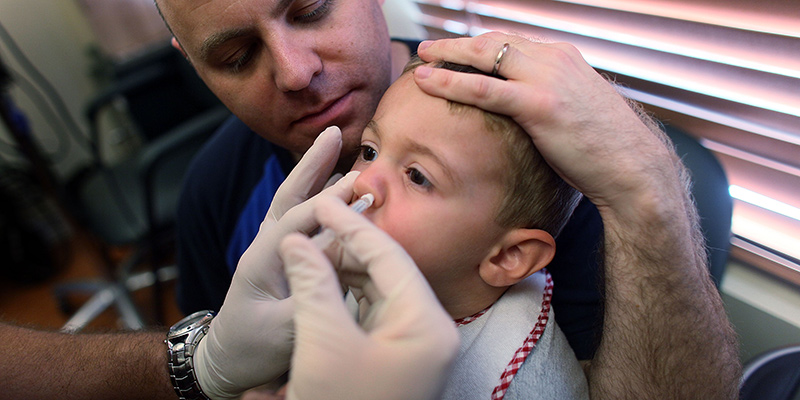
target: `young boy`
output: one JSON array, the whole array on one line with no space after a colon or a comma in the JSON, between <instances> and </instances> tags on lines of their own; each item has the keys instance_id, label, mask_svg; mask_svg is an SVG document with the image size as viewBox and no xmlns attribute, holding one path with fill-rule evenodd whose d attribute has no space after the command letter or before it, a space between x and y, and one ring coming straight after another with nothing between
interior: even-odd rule
<instances>
[{"instance_id":1,"label":"young boy","mask_svg":"<svg viewBox=\"0 0 800 400\"><path fill-rule=\"evenodd\" d=\"M562 180L544 161L525 132L509 118L427 95L416 86L410 72L423 62L413 59L404 73L387 91L362 136L362 149L353 169L362 171L354 184L355 197L370 193L375 196L374 203L364 214L401 244L416 262L442 304L459 326L462 343L453 371L443 395L444 399L571 398L588 397L585 378L575 356L556 324L549 304L553 285L545 268L555 253L554 236L560 232L579 200L581 195ZM436 67L472 72L477 70L451 64L441 64Z\"/></svg>"}]
</instances>

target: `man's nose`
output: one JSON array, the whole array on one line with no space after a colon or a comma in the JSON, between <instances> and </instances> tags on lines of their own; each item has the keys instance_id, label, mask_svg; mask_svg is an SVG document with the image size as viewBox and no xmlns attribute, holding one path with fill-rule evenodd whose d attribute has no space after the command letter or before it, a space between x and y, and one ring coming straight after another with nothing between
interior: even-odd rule
<instances>
[{"instance_id":1,"label":"man's nose","mask_svg":"<svg viewBox=\"0 0 800 400\"><path fill-rule=\"evenodd\" d=\"M312 47L303 43L299 43L286 39L279 39L275 45L271 47L271 54L273 58L274 72L274 77L275 83L278 89L284 92L299 91L304 89L310 85L313 77L322 71L322 61Z\"/></svg>"}]
</instances>

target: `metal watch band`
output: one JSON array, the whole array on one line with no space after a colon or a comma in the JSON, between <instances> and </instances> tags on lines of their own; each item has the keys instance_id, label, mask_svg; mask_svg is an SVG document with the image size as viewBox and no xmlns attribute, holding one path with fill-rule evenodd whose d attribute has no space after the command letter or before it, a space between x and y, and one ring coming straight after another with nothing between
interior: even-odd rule
<instances>
[{"instance_id":1,"label":"metal watch band","mask_svg":"<svg viewBox=\"0 0 800 400\"><path fill-rule=\"evenodd\" d=\"M165 341L168 347L168 368L173 387L180 400L211 400L203 392L198 383L194 368L193 358L199 342L205 336L209 329L211 320L215 314L210 311L201 311L186 317L171 328Z\"/></svg>"}]
</instances>

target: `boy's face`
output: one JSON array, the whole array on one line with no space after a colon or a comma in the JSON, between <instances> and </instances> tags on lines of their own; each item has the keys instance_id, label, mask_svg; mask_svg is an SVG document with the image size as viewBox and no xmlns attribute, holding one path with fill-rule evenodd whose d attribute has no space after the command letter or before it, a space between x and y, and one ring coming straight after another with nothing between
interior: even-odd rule
<instances>
[{"instance_id":1,"label":"boy's face","mask_svg":"<svg viewBox=\"0 0 800 400\"><path fill-rule=\"evenodd\" d=\"M292 151L301 153L307 150L320 132L332 124L342 127L345 151L353 151L359 144L361 131L372 115L383 92L390 84L390 40L381 7L381 0L157 0L163 15L198 74L229 109L258 134Z\"/></svg>"},{"instance_id":2,"label":"boy's face","mask_svg":"<svg viewBox=\"0 0 800 400\"><path fill-rule=\"evenodd\" d=\"M470 280L479 278L477 274L468 272L478 266L498 239L506 230L497 225L495 218L503 195L504 159L500 136L486 131L483 115L476 111L452 113L446 100L429 96L416 86L410 73L406 73L391 86L382 99L374 117L362 135L362 149L353 169L362 171L354 186L357 196L372 192L376 201L364 214L402 245L416 262L445 306L450 299L456 298Z\"/></svg>"}]
</instances>

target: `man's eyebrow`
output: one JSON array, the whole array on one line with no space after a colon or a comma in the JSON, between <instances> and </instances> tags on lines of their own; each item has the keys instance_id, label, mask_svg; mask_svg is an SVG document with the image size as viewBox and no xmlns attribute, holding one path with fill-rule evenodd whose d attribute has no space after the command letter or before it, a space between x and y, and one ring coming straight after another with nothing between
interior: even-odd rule
<instances>
[{"instance_id":1,"label":"man's eyebrow","mask_svg":"<svg viewBox=\"0 0 800 400\"><path fill-rule=\"evenodd\" d=\"M214 51L230 40L249 35L254 32L254 28L239 28L235 29L230 29L215 33L206 38L203 42L200 49L200 56L202 60L207 60Z\"/></svg>"},{"instance_id":2,"label":"man's eyebrow","mask_svg":"<svg viewBox=\"0 0 800 400\"><path fill-rule=\"evenodd\" d=\"M455 170L443 159L441 158L428 147L413 140L404 140L406 143L407 151L417 153L428 157L434 160L434 162L440 165L443 172L449 180L460 185L461 181L453 172ZM373 131L378 138L381 138L382 134L379 125L374 120L370 120L367 125L367 128Z\"/></svg>"},{"instance_id":3,"label":"man's eyebrow","mask_svg":"<svg viewBox=\"0 0 800 400\"><path fill-rule=\"evenodd\" d=\"M204 40L200 50L200 55L201 59L206 60L212 52L228 41L236 38L254 34L256 29L252 27L246 28L238 28L221 31L213 34ZM289 8L295 0L279 0L279 3L275 4L270 12L273 18L277 18Z\"/></svg>"}]
</instances>

